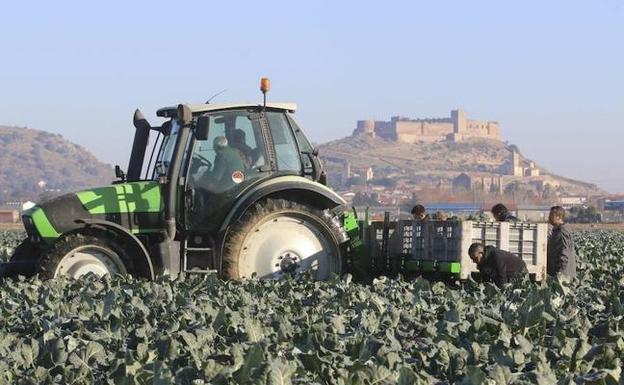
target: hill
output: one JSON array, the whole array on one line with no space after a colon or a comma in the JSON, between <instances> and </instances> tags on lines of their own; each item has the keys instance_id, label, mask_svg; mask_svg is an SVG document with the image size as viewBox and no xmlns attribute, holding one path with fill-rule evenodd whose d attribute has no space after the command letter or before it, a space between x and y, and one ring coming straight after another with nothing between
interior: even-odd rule
<instances>
[{"instance_id":1,"label":"hill","mask_svg":"<svg viewBox=\"0 0 624 385\"><path fill-rule=\"evenodd\" d=\"M335 187L343 187L348 183L347 179L354 175L363 175L370 166L375 179L390 179L399 184L411 185L452 186L456 178L463 173L472 179L472 184L477 178L500 181L502 190L511 185L538 189L548 185L556 189L559 195L591 195L604 193L596 185L555 175L535 162L522 156L517 147L498 140L478 138L458 142L447 141L407 143L399 141L361 135L355 135L319 145L319 149L328 173L330 183ZM513 153L517 154L518 160L516 165L519 169L514 174Z\"/></svg>"},{"instance_id":2,"label":"hill","mask_svg":"<svg viewBox=\"0 0 624 385\"><path fill-rule=\"evenodd\" d=\"M66 140L61 135L28 128L0 126L0 186L0 202L9 200L30 199L36 199L44 195L54 195L64 192L73 191L96 185L108 184L115 178L112 166L99 162L96 157L82 147Z\"/></svg>"}]
</instances>

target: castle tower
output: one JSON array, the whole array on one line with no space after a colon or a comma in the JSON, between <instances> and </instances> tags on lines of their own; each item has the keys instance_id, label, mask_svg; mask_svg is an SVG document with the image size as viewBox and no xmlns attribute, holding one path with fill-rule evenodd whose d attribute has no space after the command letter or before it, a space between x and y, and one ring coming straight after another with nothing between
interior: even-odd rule
<instances>
[{"instance_id":1,"label":"castle tower","mask_svg":"<svg viewBox=\"0 0 624 385\"><path fill-rule=\"evenodd\" d=\"M529 167L527 171L527 176L532 176L530 177L538 176L540 175L540 171L537 167L534 161L530 161L529 163Z\"/></svg>"},{"instance_id":2,"label":"castle tower","mask_svg":"<svg viewBox=\"0 0 624 385\"><path fill-rule=\"evenodd\" d=\"M373 120L359 120L358 119L356 128L353 133L353 136L359 135L363 135L371 137L375 137L375 121Z\"/></svg>"},{"instance_id":3,"label":"castle tower","mask_svg":"<svg viewBox=\"0 0 624 385\"><path fill-rule=\"evenodd\" d=\"M454 133L458 134L465 133L467 128L467 122L466 118L465 113L462 109L451 110L451 119L453 126Z\"/></svg>"},{"instance_id":4,"label":"castle tower","mask_svg":"<svg viewBox=\"0 0 624 385\"><path fill-rule=\"evenodd\" d=\"M511 175L516 176L522 176L524 175L524 171L522 166L521 165L521 160L519 152L514 149L512 152L511 157Z\"/></svg>"}]
</instances>

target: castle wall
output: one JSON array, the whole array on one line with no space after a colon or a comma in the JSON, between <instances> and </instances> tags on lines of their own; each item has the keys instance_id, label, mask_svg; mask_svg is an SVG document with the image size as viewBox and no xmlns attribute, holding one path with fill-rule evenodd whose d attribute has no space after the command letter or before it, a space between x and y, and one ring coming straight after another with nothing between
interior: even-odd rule
<instances>
[{"instance_id":1,"label":"castle wall","mask_svg":"<svg viewBox=\"0 0 624 385\"><path fill-rule=\"evenodd\" d=\"M453 125L449 122L438 122L416 121L397 121L395 124L395 129L398 140L405 142L412 143L420 141L441 141L446 139L447 135L453 132Z\"/></svg>"},{"instance_id":2,"label":"castle wall","mask_svg":"<svg viewBox=\"0 0 624 385\"><path fill-rule=\"evenodd\" d=\"M375 132L377 136L389 140L394 140L394 141L398 140L394 122L376 121L375 124Z\"/></svg>"},{"instance_id":3,"label":"castle wall","mask_svg":"<svg viewBox=\"0 0 624 385\"><path fill-rule=\"evenodd\" d=\"M481 137L493 139L500 139L500 131L499 126L497 122L489 122L483 121L467 120L467 128L465 134L474 137Z\"/></svg>"},{"instance_id":4,"label":"castle wall","mask_svg":"<svg viewBox=\"0 0 624 385\"><path fill-rule=\"evenodd\" d=\"M485 138L497 140L501 140L500 129L497 122L470 120L466 119L464 110L459 109L451 111L450 118L416 119L410 119L398 116L393 116L390 121L379 121L365 120L357 122L357 128L353 131L354 135L363 134L371 136L378 136L387 140L396 140L409 143L415 143L420 141L431 142L448 140L455 141L460 141L471 138Z\"/></svg>"}]
</instances>

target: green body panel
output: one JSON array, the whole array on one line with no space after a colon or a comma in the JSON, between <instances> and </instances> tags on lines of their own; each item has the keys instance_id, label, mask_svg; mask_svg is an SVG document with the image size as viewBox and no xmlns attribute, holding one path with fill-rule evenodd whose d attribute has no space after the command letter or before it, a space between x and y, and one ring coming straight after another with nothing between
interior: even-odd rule
<instances>
[{"instance_id":1,"label":"green body panel","mask_svg":"<svg viewBox=\"0 0 624 385\"><path fill-rule=\"evenodd\" d=\"M359 229L359 227L358 220L356 216L353 212L349 212L344 215L343 222L344 228L347 233L356 233Z\"/></svg>"},{"instance_id":2,"label":"green body panel","mask_svg":"<svg viewBox=\"0 0 624 385\"><path fill-rule=\"evenodd\" d=\"M141 181L94 188L58 197L40 204L22 213L24 224L30 235L38 235L46 242L52 242L58 238L64 233L83 226L75 221L88 218L111 221L126 228L132 233L137 234L161 231L163 225L160 219L160 214L164 209L158 182L150 181Z\"/></svg>"},{"instance_id":3,"label":"green body panel","mask_svg":"<svg viewBox=\"0 0 624 385\"><path fill-rule=\"evenodd\" d=\"M438 262L437 267L437 271L441 272L452 273L459 273L460 271L460 263L458 262Z\"/></svg>"},{"instance_id":4,"label":"green body panel","mask_svg":"<svg viewBox=\"0 0 624 385\"><path fill-rule=\"evenodd\" d=\"M45 240L50 240L58 238L60 235L52 225L41 207L35 207L25 215L30 215L34 225L38 232L41 237Z\"/></svg>"},{"instance_id":5,"label":"green body panel","mask_svg":"<svg viewBox=\"0 0 624 385\"><path fill-rule=\"evenodd\" d=\"M357 216L354 212L346 212L343 217L343 226L349 238L349 248L353 258L352 259L361 265L370 263L370 257L366 251L364 243L359 233L360 228ZM358 266L361 268L367 268L370 266Z\"/></svg>"},{"instance_id":6,"label":"green body panel","mask_svg":"<svg viewBox=\"0 0 624 385\"><path fill-rule=\"evenodd\" d=\"M99 214L122 213L149 212L159 212L164 210L163 203L158 182L150 181L135 182L119 184L91 189L75 193L77 197L90 214L94 215Z\"/></svg>"}]
</instances>

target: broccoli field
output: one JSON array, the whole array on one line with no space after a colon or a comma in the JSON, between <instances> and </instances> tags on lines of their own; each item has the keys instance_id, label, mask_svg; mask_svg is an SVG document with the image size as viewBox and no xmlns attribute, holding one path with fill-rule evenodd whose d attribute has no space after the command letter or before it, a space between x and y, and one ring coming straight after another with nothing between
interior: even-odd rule
<instances>
[{"instance_id":1,"label":"broccoli field","mask_svg":"<svg viewBox=\"0 0 624 385\"><path fill-rule=\"evenodd\" d=\"M43 282L35 278L4 281L0 286L0 384L208 384L254 383L270 384L623 384L624 340L624 233L594 231L574 233L579 255L577 282L553 280L541 285L525 281L499 290L493 285L468 281L458 288L419 279L408 281L379 278L371 285L354 284L348 277L320 283L305 279L276 281L249 280L224 282L213 276L194 277L181 282L160 278L154 282L125 277L101 279L91 276L75 281L61 279ZM23 234L0 232L0 258L6 258Z\"/></svg>"}]
</instances>

